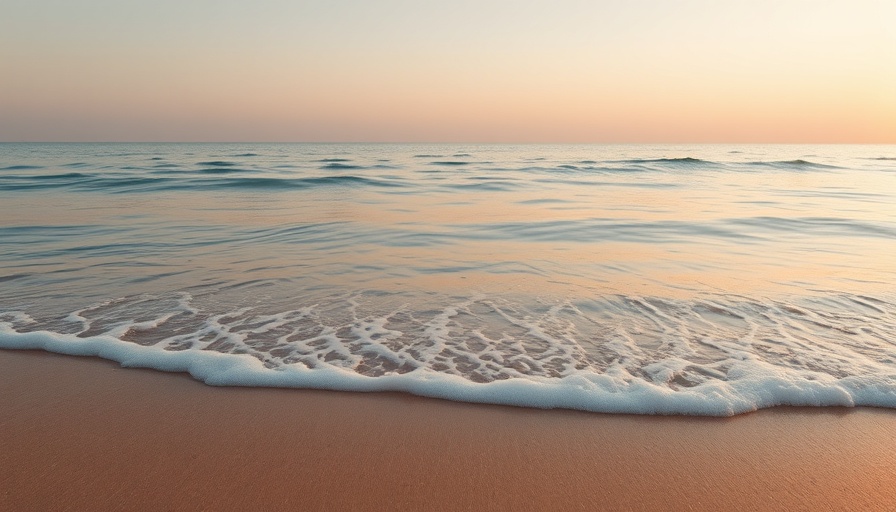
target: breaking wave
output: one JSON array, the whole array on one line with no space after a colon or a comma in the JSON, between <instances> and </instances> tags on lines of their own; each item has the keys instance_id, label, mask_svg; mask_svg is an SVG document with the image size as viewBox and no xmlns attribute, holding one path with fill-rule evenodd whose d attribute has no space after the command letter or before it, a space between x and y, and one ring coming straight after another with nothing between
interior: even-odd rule
<instances>
[{"instance_id":1,"label":"breaking wave","mask_svg":"<svg viewBox=\"0 0 896 512\"><path fill-rule=\"evenodd\" d=\"M187 293L169 297L136 296L99 303L58 318L37 320L23 313L0 313L0 346L106 358L128 366L183 372L211 385L295 387L359 391L398 391L453 400L545 408L568 408L599 412L727 416L779 405L896 407L896 309L892 302L869 296L844 296L801 299L795 302L757 301L721 296L688 301L632 296L526 304L497 297L473 296L447 303L420 305L362 295L342 296L284 311L272 311L260 306L214 312L201 310Z\"/></svg>"}]
</instances>

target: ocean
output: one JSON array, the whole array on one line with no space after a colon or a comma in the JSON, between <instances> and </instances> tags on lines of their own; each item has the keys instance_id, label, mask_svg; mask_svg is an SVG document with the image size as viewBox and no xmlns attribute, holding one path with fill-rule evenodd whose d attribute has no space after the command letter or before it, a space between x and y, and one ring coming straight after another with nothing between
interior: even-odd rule
<instances>
[{"instance_id":1,"label":"ocean","mask_svg":"<svg viewBox=\"0 0 896 512\"><path fill-rule=\"evenodd\" d=\"M463 144L78 144L4 143L0 145L0 347L109 358L126 366L185 372L210 385L309 388L355 391L393 390L459 401L619 413L727 416L779 405L896 407L896 145L501 145Z\"/></svg>"}]
</instances>

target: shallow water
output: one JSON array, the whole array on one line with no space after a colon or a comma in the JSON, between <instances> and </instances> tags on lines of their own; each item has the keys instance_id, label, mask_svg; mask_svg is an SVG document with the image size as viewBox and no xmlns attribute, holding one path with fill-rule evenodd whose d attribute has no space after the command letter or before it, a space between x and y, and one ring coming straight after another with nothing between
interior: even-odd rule
<instances>
[{"instance_id":1,"label":"shallow water","mask_svg":"<svg viewBox=\"0 0 896 512\"><path fill-rule=\"evenodd\" d=\"M0 144L0 346L97 355L132 365L188 372L209 383L363 390L395 389L459 400L617 412L726 415L779 404L896 406L896 146L577 146L289 144Z\"/></svg>"}]
</instances>

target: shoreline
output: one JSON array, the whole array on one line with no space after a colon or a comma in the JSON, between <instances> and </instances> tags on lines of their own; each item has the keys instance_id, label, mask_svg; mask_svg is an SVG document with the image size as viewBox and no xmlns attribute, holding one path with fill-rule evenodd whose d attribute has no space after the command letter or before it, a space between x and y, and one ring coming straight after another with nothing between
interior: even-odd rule
<instances>
[{"instance_id":1,"label":"shoreline","mask_svg":"<svg viewBox=\"0 0 896 512\"><path fill-rule=\"evenodd\" d=\"M728 418L619 415L461 403L397 393L362 393L266 388L211 387L182 374L123 368L110 361L32 351L0 350L0 509L231 510L258 508L273 510L505 510L588 509L627 510L670 509L879 510L896 502L896 435L896 410L868 408L774 408Z\"/></svg>"}]
</instances>

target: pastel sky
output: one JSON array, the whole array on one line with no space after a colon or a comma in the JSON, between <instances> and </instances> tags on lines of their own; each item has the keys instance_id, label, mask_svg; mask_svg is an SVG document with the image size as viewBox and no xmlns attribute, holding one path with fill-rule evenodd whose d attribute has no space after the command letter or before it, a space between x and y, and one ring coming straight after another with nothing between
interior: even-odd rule
<instances>
[{"instance_id":1,"label":"pastel sky","mask_svg":"<svg viewBox=\"0 0 896 512\"><path fill-rule=\"evenodd\" d=\"M551 0L448 0L0 0L0 141L358 141L505 142L791 142L896 143L896 0L724 0Z\"/></svg>"}]
</instances>

